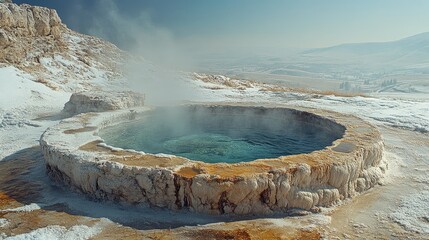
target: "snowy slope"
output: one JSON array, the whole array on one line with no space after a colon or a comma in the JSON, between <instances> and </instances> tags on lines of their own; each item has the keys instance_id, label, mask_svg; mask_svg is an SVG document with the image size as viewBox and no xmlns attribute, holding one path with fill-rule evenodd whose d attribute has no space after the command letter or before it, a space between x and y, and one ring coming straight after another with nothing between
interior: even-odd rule
<instances>
[{"instance_id":1,"label":"snowy slope","mask_svg":"<svg viewBox=\"0 0 429 240\"><path fill-rule=\"evenodd\" d=\"M81 34L68 29L61 21L55 11L45 8L26 5L6 4L0 3L0 26L4 42L0 51L0 159L26 146L37 145L40 136L46 128L59 121L58 114L73 92L99 90L107 89L112 90L126 88L120 67L125 63L124 57L128 55L112 44L95 37ZM37 24L25 20L35 17ZM40 117L52 116L47 120ZM34 16L33 12L42 13Z\"/></svg>"},{"instance_id":2,"label":"snowy slope","mask_svg":"<svg viewBox=\"0 0 429 240\"><path fill-rule=\"evenodd\" d=\"M12 66L0 67L0 88L1 92L0 97L0 159L15 151L19 150L23 144L31 145L36 145L41 133L48 126L55 123L55 121L50 121L40 122L33 119L55 112L59 112L70 96L70 93L59 91L55 91L45 85L33 81L34 77Z\"/></svg>"},{"instance_id":3,"label":"snowy slope","mask_svg":"<svg viewBox=\"0 0 429 240\"><path fill-rule=\"evenodd\" d=\"M63 104L59 99L65 99L70 95L67 93L53 90L43 84L34 81L34 77L12 66L0 67L0 87L1 91L0 100L0 108L4 111L8 110L9 111L19 109L23 109L27 110L26 114L29 114L28 110L31 110L32 106L36 107L45 106L45 110L49 112L49 108L57 108Z\"/></svg>"}]
</instances>

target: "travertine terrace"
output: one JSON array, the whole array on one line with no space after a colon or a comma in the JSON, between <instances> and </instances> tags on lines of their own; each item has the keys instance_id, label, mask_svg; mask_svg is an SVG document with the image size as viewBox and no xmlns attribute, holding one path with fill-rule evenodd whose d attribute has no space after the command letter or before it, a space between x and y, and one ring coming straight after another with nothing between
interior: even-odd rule
<instances>
[{"instance_id":1,"label":"travertine terrace","mask_svg":"<svg viewBox=\"0 0 429 240\"><path fill-rule=\"evenodd\" d=\"M108 92L102 91L87 91L85 92L80 92L72 94L69 101L65 105L63 110L63 114L71 116L81 113L92 112L100 112L123 109L128 108L142 106L144 105L144 100L145 98L143 94L139 94L131 91L121 91L123 92L113 91Z\"/></svg>"},{"instance_id":2,"label":"travertine terrace","mask_svg":"<svg viewBox=\"0 0 429 240\"><path fill-rule=\"evenodd\" d=\"M214 105L194 105L193 108L212 108L221 111L235 111L242 109L253 109L265 114L271 111L282 111L286 114L295 114L303 121L324 125L333 131L343 131L343 136L324 149L310 153L232 164L219 163L211 164L175 156L147 154L131 150L118 149L104 144L97 132L104 127L142 115L150 109L144 107L100 113L86 113L64 120L59 124L46 130L40 142L46 161L47 171L52 177L65 183L74 189L98 199L102 199L127 202L133 204L144 203L153 206L174 209L187 209L191 211L212 214L266 214L285 211L291 208L298 208L310 210L333 205L344 199L349 198L378 184L387 166L382 161L384 146L379 132L375 127L357 117L324 110L296 108L278 105L260 106L252 106L248 104L216 104Z\"/></svg>"}]
</instances>

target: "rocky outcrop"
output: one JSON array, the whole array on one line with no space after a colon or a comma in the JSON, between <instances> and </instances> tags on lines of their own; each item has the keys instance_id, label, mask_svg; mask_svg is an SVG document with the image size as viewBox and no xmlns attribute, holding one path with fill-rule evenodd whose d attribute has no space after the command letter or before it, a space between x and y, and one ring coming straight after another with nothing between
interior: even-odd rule
<instances>
[{"instance_id":1,"label":"rocky outcrop","mask_svg":"<svg viewBox=\"0 0 429 240\"><path fill-rule=\"evenodd\" d=\"M65 105L63 111L64 114L70 116L82 113L91 112L101 112L121 109L125 109L133 107L140 107L144 105L145 95L129 91L121 92L117 92L93 91L91 92L81 92L72 94L69 101Z\"/></svg>"},{"instance_id":2,"label":"rocky outcrop","mask_svg":"<svg viewBox=\"0 0 429 240\"><path fill-rule=\"evenodd\" d=\"M37 39L43 39L49 43L55 45L54 39L60 39L62 33L66 28L61 22L61 20L55 10L42 7L31 6L26 4L18 5L11 3L0 4L0 52L0 62L18 63L26 58L26 52L33 42Z\"/></svg>"},{"instance_id":3,"label":"rocky outcrop","mask_svg":"<svg viewBox=\"0 0 429 240\"><path fill-rule=\"evenodd\" d=\"M61 21L56 11L52 9L24 4L18 5L11 3L1 3L0 8L0 63L11 65L34 76L34 80L49 87L54 90L61 90L69 92L85 91L104 88L100 82L116 83L122 78L122 65L128 55L112 44L95 37L81 34L68 29Z\"/></svg>"},{"instance_id":4,"label":"rocky outcrop","mask_svg":"<svg viewBox=\"0 0 429 240\"><path fill-rule=\"evenodd\" d=\"M330 206L375 186L379 183L387 167L382 160L384 146L379 132L371 125L358 118L328 111L311 109L301 109L295 113L312 121L326 121L328 127L340 124L346 128L343 138L336 140L333 145L322 150L304 154L232 164L219 163L213 164L194 161L174 156L146 154L139 152L117 149L104 145L101 138L95 135L98 130L110 124L130 118L130 110L123 111L83 114L62 121L59 125L49 128L39 140L46 160L47 170L52 177L65 183L73 188L96 198L128 202L133 204L146 203L152 206L174 209L188 209L192 211L213 214L264 214L285 211L291 208L299 208L309 210ZM222 110L234 113L236 106L225 106ZM254 107L254 111L258 112L262 108ZM144 112L149 109L137 109Z\"/></svg>"},{"instance_id":5,"label":"rocky outcrop","mask_svg":"<svg viewBox=\"0 0 429 240\"><path fill-rule=\"evenodd\" d=\"M61 29L65 29L65 27L61 22L61 20L55 10L42 7L33 6L25 4L19 5L9 3L9 4L0 4L0 26L3 30L8 32L13 37L30 37L47 36L60 37Z\"/></svg>"}]
</instances>

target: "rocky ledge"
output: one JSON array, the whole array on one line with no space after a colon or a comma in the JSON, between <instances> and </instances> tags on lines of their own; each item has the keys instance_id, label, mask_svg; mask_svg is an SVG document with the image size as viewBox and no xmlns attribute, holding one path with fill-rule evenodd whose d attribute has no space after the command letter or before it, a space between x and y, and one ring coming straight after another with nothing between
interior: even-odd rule
<instances>
[{"instance_id":1,"label":"rocky ledge","mask_svg":"<svg viewBox=\"0 0 429 240\"><path fill-rule=\"evenodd\" d=\"M39 141L46 160L47 171L53 178L65 183L75 189L96 198L138 204L143 203L152 206L174 209L188 209L192 211L213 214L265 214L286 211L291 208L298 208L317 211L318 207L327 207L354 196L380 183L387 166L382 160L384 146L379 131L372 125L356 117L323 110L299 108L294 110L303 117L345 127L343 138L334 141L332 145L322 150L310 153L269 159L260 159L250 162L231 164L220 163L212 164L195 161L176 156L147 154L130 150L117 149L106 145L96 133L103 127L135 117L135 111L143 114L150 108L140 108L132 110L122 110L100 113L86 113L64 120L59 124L46 130ZM283 106L269 106L259 107L223 105L224 111L233 111L237 108L269 109L278 109L292 110Z\"/></svg>"},{"instance_id":2,"label":"rocky ledge","mask_svg":"<svg viewBox=\"0 0 429 240\"><path fill-rule=\"evenodd\" d=\"M92 91L90 92L81 92L72 94L69 101L65 105L63 111L64 115L72 116L80 113L93 112L101 112L114 110L125 109L135 107L139 107L144 105L145 97L143 94L135 93L137 92L127 91L118 92L116 91Z\"/></svg>"}]
</instances>

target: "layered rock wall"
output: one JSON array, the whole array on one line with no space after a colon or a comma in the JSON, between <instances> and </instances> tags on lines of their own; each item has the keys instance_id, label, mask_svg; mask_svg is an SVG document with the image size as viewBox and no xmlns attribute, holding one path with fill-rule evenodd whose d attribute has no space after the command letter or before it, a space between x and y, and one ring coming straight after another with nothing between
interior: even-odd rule
<instances>
[{"instance_id":1,"label":"layered rock wall","mask_svg":"<svg viewBox=\"0 0 429 240\"><path fill-rule=\"evenodd\" d=\"M27 58L26 52L30 51L33 42L34 43L38 41L35 39L43 39L55 45L55 39L59 39L62 33L66 28L62 23L60 18L55 10L42 7L32 6L26 4L18 5L11 3L2 3L0 6L0 62L19 63Z\"/></svg>"}]
</instances>

